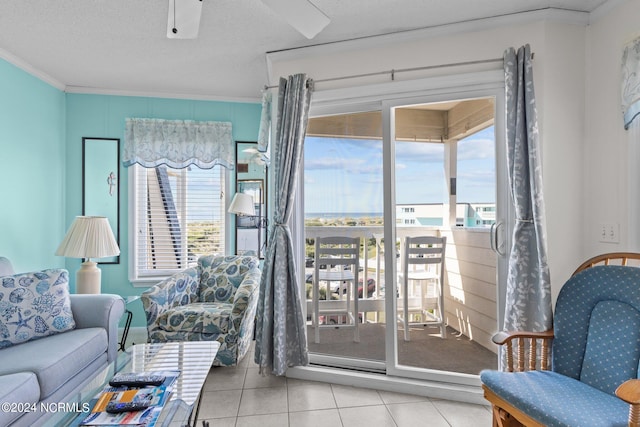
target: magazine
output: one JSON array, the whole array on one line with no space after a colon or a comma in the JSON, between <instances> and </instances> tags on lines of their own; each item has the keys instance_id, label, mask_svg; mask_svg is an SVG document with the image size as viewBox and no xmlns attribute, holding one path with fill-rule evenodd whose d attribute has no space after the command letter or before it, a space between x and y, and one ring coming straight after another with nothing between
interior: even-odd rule
<instances>
[{"instance_id":1,"label":"magazine","mask_svg":"<svg viewBox=\"0 0 640 427\"><path fill-rule=\"evenodd\" d=\"M152 406L145 410L132 412L126 412L115 414L104 412L93 412L82 421L80 425L87 426L123 425L138 426L143 426L150 427L156 422L163 408L159 406Z\"/></svg>"},{"instance_id":2,"label":"magazine","mask_svg":"<svg viewBox=\"0 0 640 427\"><path fill-rule=\"evenodd\" d=\"M158 417L170 394L164 386L111 391L104 390L100 395L92 410L91 414L82 421L80 425L152 425ZM134 411L118 413L112 413L106 412L106 406L111 402L123 403L126 402L143 402L149 405L149 408L139 411Z\"/></svg>"},{"instance_id":3,"label":"magazine","mask_svg":"<svg viewBox=\"0 0 640 427\"><path fill-rule=\"evenodd\" d=\"M107 386L100 392L92 402L93 408L90 414L83 419L80 425L93 426L118 425L145 426L153 426L158 418L164 405L168 401L180 371L165 371L161 372L146 372L139 375L161 375L166 378L161 386L150 386L138 388L131 388L124 386L119 387ZM124 403L129 402L145 402L150 406L145 410L116 413L105 412L108 402Z\"/></svg>"}]
</instances>

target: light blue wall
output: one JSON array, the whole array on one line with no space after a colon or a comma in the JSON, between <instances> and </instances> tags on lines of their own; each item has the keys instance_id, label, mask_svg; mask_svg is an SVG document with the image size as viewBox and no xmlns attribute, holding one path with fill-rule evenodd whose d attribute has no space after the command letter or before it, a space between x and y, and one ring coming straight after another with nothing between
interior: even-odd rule
<instances>
[{"instance_id":1,"label":"light blue wall","mask_svg":"<svg viewBox=\"0 0 640 427\"><path fill-rule=\"evenodd\" d=\"M124 122L126 117L228 121L232 122L234 140L253 141L257 139L261 107L259 103L244 103L98 95L67 94L0 58L0 190L0 255L10 258L16 271L21 272L54 267L65 267L70 271L71 291L75 292L75 272L79 268L80 260L57 257L54 253L75 216L82 214L82 137L120 138L121 142L121 153L124 142ZM128 210L127 171L120 166L120 231L121 263L114 265L101 265L103 292L123 295L139 295L145 288L134 288L128 280L128 245L127 214ZM134 313L133 326L144 326L145 318L139 300L129 307Z\"/></svg>"},{"instance_id":2,"label":"light blue wall","mask_svg":"<svg viewBox=\"0 0 640 427\"><path fill-rule=\"evenodd\" d=\"M64 258L53 255L66 230L65 200L65 94L0 58L0 255L10 258L16 271L21 272L39 269L64 266Z\"/></svg>"},{"instance_id":3,"label":"light blue wall","mask_svg":"<svg viewBox=\"0 0 640 427\"><path fill-rule=\"evenodd\" d=\"M257 140L261 108L261 104L136 97L97 95L67 94L66 103L66 138L67 142L66 157L66 192L65 219L67 227L76 215L80 215L82 208L81 190L82 162L82 137L120 138L121 142L121 154L124 143L125 118L129 117L208 121L232 121L234 141L253 141ZM140 294L145 288L134 288L128 280L128 193L128 170L120 166L120 264L108 264L100 265L102 272L102 292L118 294L124 296ZM134 313L133 326L144 326L145 318L139 300L129 307ZM76 271L80 264L79 260L67 259L66 268L72 272ZM72 290L75 289L75 280L72 276ZM229 175L233 179L234 173Z\"/></svg>"}]
</instances>

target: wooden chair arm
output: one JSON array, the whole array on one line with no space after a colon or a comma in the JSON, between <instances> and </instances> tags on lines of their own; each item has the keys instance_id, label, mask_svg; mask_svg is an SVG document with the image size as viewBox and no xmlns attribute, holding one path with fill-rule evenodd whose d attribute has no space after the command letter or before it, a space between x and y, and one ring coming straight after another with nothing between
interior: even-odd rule
<instances>
[{"instance_id":1,"label":"wooden chair arm","mask_svg":"<svg viewBox=\"0 0 640 427\"><path fill-rule=\"evenodd\" d=\"M632 379L626 381L622 384L616 389L615 394L621 399L630 404L640 404L640 379Z\"/></svg>"},{"instance_id":2,"label":"wooden chair arm","mask_svg":"<svg viewBox=\"0 0 640 427\"><path fill-rule=\"evenodd\" d=\"M514 358L517 365L517 371L534 370L538 367L542 370L549 370L549 345L554 336L553 330L549 330L542 332L514 331L502 331L493 336L492 340L496 345L506 346L505 353L506 365L507 371L514 372ZM541 340L540 353L538 356L538 341ZM517 346L514 350L513 341L517 339Z\"/></svg>"},{"instance_id":3,"label":"wooden chair arm","mask_svg":"<svg viewBox=\"0 0 640 427\"><path fill-rule=\"evenodd\" d=\"M617 397L630 404L628 424L630 426L640 426L640 379L632 379L626 381L617 388L615 392Z\"/></svg>"},{"instance_id":4,"label":"wooden chair arm","mask_svg":"<svg viewBox=\"0 0 640 427\"><path fill-rule=\"evenodd\" d=\"M554 335L553 329L548 331L540 332L514 331L502 331L495 334L492 338L493 342L498 345L503 345L512 340L517 338L530 339L552 339Z\"/></svg>"}]
</instances>

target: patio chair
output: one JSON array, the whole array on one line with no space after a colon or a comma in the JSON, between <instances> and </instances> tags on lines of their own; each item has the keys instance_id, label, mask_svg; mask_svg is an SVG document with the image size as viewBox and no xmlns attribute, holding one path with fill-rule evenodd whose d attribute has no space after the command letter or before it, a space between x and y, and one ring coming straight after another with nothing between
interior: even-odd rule
<instances>
[{"instance_id":1,"label":"patio chair","mask_svg":"<svg viewBox=\"0 0 640 427\"><path fill-rule=\"evenodd\" d=\"M410 341L410 329L411 325L432 326L439 326L441 338L446 338L446 327L444 319L444 296L443 292L445 265L446 237L422 236L406 237L402 257L401 271L398 277L399 283L398 287L402 298L402 315L399 319L404 328L404 341ZM417 321L410 320L412 315L421 319Z\"/></svg>"},{"instance_id":2,"label":"patio chair","mask_svg":"<svg viewBox=\"0 0 640 427\"><path fill-rule=\"evenodd\" d=\"M484 370L480 375L485 397L492 405L493 426L509 426L640 426L640 382L638 378L640 358L640 268L630 266L631 261L637 264L640 254L630 253L611 253L597 256L583 263L561 289L555 306L553 330L538 333L501 331L492 340L503 347L507 372Z\"/></svg>"},{"instance_id":3,"label":"patio chair","mask_svg":"<svg viewBox=\"0 0 640 427\"><path fill-rule=\"evenodd\" d=\"M255 256L218 256L210 255L199 258L196 266L177 273L142 293L141 298L147 319L147 325L149 342L188 341L217 341L221 344L214 362L214 366L236 366L246 353L253 338L254 323L257 306L261 273L258 260Z\"/></svg>"},{"instance_id":4,"label":"patio chair","mask_svg":"<svg viewBox=\"0 0 640 427\"><path fill-rule=\"evenodd\" d=\"M345 237L316 237L315 244L314 275L312 296L313 308L313 325L315 329L315 342L320 343L320 328L325 327L337 328L346 327L354 328L354 341L359 342L358 290L360 239ZM320 282L326 283L325 301L320 301ZM330 318L330 316L339 320L331 324L326 320ZM331 299L332 293L337 293L339 297L335 300ZM321 316L325 317L325 325L320 324Z\"/></svg>"}]
</instances>

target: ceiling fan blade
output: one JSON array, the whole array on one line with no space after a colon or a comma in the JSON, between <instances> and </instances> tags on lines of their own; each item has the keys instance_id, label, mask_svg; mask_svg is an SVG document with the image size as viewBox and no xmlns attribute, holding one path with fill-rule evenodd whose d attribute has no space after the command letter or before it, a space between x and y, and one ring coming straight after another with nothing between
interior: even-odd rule
<instances>
[{"instance_id":1,"label":"ceiling fan blade","mask_svg":"<svg viewBox=\"0 0 640 427\"><path fill-rule=\"evenodd\" d=\"M202 0L169 0L169 5L167 29L167 38L176 39L194 39L198 36L202 6Z\"/></svg>"},{"instance_id":2,"label":"ceiling fan blade","mask_svg":"<svg viewBox=\"0 0 640 427\"><path fill-rule=\"evenodd\" d=\"M266 5L281 17L294 28L307 38L312 39L330 23L330 19L312 3L307 0L262 0Z\"/></svg>"}]
</instances>

